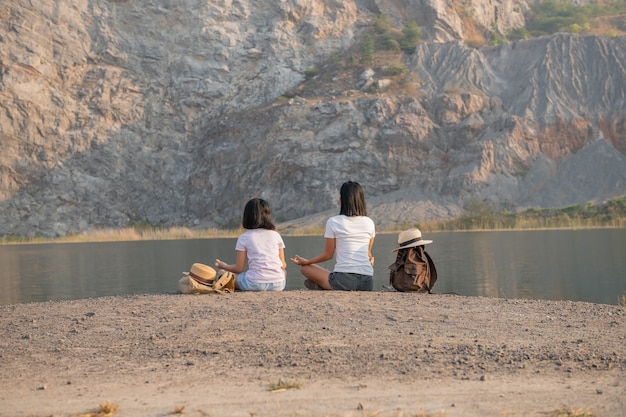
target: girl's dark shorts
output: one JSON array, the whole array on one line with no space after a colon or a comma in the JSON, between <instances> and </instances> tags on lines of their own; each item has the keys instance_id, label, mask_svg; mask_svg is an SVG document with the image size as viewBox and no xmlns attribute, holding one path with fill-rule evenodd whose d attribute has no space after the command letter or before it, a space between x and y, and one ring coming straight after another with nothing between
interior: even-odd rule
<instances>
[{"instance_id":1,"label":"girl's dark shorts","mask_svg":"<svg viewBox=\"0 0 626 417\"><path fill-rule=\"evenodd\" d=\"M352 273L338 272L331 272L329 276L329 284L333 290L356 291L373 291L373 276Z\"/></svg>"}]
</instances>

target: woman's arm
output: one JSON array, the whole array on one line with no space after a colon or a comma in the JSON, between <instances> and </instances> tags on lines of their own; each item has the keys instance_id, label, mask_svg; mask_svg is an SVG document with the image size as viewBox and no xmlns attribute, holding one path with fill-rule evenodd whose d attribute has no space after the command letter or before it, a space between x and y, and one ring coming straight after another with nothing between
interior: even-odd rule
<instances>
[{"instance_id":1,"label":"woman's arm","mask_svg":"<svg viewBox=\"0 0 626 417\"><path fill-rule=\"evenodd\" d=\"M216 267L234 273L238 274L244 271L245 267L245 264L247 253L246 251L236 251L237 255L236 263L231 265L227 264L219 259L216 259L215 264Z\"/></svg>"},{"instance_id":2,"label":"woman's arm","mask_svg":"<svg viewBox=\"0 0 626 417\"><path fill-rule=\"evenodd\" d=\"M325 238L325 248L323 253L309 260L308 260L297 255L290 259L295 263L301 266L309 265L327 261L333 258L335 250L336 240L335 238Z\"/></svg>"},{"instance_id":3,"label":"woman's arm","mask_svg":"<svg viewBox=\"0 0 626 417\"><path fill-rule=\"evenodd\" d=\"M374 240L374 238L371 238L369 242L368 251L368 255L371 265L374 266L374 258L371 251L373 246Z\"/></svg>"}]
</instances>

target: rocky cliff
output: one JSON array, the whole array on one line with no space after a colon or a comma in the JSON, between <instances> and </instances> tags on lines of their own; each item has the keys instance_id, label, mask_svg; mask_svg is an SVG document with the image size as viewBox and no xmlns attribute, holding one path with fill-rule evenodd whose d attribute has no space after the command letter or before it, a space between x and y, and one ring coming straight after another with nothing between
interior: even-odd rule
<instances>
[{"instance_id":1,"label":"rocky cliff","mask_svg":"<svg viewBox=\"0 0 626 417\"><path fill-rule=\"evenodd\" d=\"M465 46L468 9L475 25L504 31L524 25L525 2L475 0L459 9L459 3L435 0L272 0L250 1L148 0L143 2L92 0L57 2L6 0L0 7L0 235L63 235L101 227L120 227L136 221L165 226L238 226L244 201L257 195L269 200L278 221L318 221L336 208L339 185L348 178L364 184L372 216L380 227L457 215L470 200L487 201L496 208L559 207L626 194L626 39L562 34L478 49ZM398 28L411 19L421 25L423 40L411 54L379 53L369 66L359 62L359 44L380 14L389 15ZM390 63L403 69L401 74L390 71Z\"/></svg>"}]
</instances>

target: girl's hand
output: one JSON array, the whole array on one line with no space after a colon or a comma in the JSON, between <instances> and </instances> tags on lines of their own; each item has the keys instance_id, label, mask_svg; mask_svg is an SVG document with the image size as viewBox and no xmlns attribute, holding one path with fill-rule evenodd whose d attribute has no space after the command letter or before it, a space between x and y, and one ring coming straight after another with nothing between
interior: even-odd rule
<instances>
[{"instance_id":1,"label":"girl's hand","mask_svg":"<svg viewBox=\"0 0 626 417\"><path fill-rule=\"evenodd\" d=\"M224 267L225 263L218 259L216 259L215 264L215 266L219 269L224 269Z\"/></svg>"}]
</instances>

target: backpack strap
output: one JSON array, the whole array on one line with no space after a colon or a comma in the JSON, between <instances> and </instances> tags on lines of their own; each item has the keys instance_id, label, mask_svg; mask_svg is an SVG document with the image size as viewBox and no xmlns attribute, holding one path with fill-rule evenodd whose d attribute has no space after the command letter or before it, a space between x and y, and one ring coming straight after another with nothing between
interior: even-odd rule
<instances>
[{"instance_id":1,"label":"backpack strap","mask_svg":"<svg viewBox=\"0 0 626 417\"><path fill-rule=\"evenodd\" d=\"M233 286L228 286L231 280L234 280L234 274L231 272L223 270L220 270L216 279L212 287L217 293L222 294L233 292L231 288Z\"/></svg>"}]
</instances>

